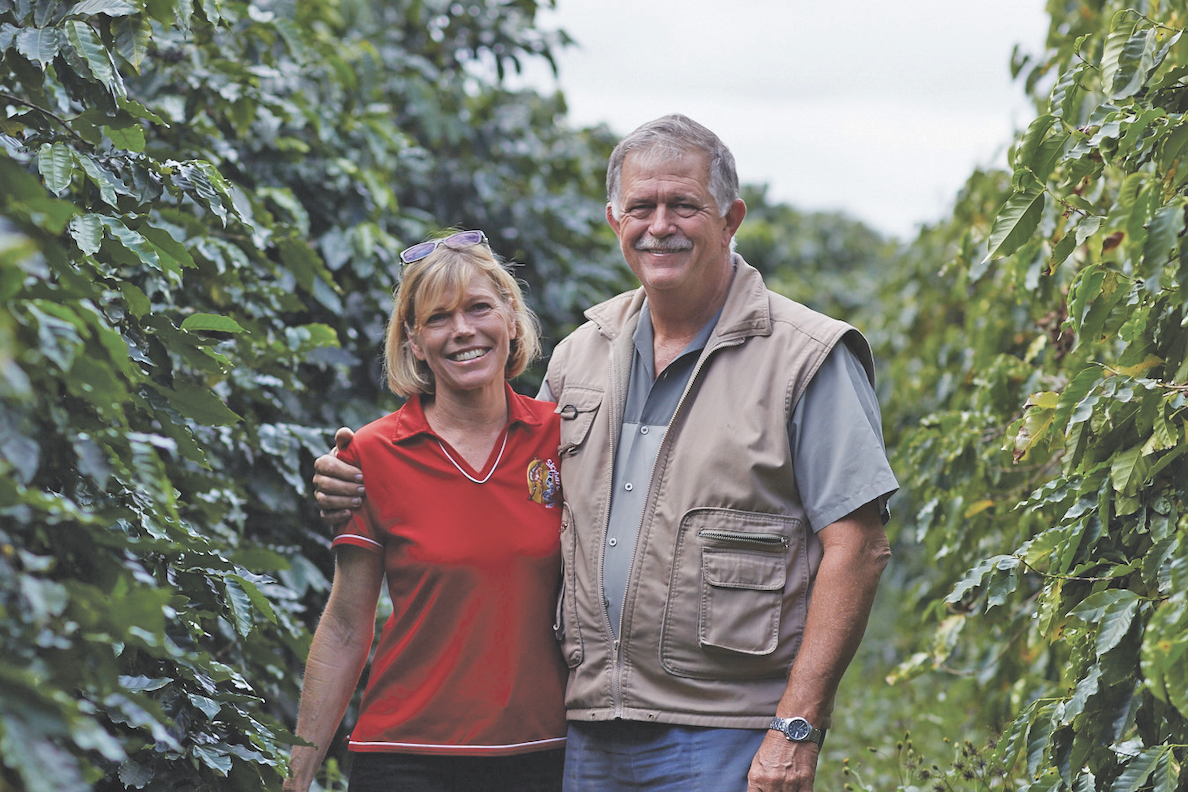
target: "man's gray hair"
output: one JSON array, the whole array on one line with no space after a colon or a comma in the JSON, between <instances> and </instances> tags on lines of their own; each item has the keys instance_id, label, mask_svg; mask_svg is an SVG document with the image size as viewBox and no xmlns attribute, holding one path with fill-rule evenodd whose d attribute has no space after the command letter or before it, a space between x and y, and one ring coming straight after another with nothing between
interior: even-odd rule
<instances>
[{"instance_id":1,"label":"man's gray hair","mask_svg":"<svg viewBox=\"0 0 1188 792\"><path fill-rule=\"evenodd\" d=\"M714 132L682 114L670 114L640 126L620 141L611 154L607 174L607 197L613 216L617 219L621 213L619 205L622 167L627 155L632 153L643 154L653 161L665 161L693 151L704 152L709 162L709 179L707 187L717 206L720 216L724 216L739 196L739 182L733 154Z\"/></svg>"}]
</instances>

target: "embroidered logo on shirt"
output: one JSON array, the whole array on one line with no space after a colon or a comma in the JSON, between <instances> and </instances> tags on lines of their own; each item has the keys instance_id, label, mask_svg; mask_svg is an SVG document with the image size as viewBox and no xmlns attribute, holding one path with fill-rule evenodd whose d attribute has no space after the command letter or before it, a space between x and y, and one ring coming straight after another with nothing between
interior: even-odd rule
<instances>
[{"instance_id":1,"label":"embroidered logo on shirt","mask_svg":"<svg viewBox=\"0 0 1188 792\"><path fill-rule=\"evenodd\" d=\"M558 501L560 490L560 475L554 460L535 458L527 467L528 499L550 508L554 507Z\"/></svg>"}]
</instances>

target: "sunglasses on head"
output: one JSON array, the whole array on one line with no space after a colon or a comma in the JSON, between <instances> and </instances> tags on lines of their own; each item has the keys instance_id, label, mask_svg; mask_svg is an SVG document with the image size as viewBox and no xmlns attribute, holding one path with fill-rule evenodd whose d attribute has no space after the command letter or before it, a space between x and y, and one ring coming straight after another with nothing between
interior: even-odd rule
<instances>
[{"instance_id":1,"label":"sunglasses on head","mask_svg":"<svg viewBox=\"0 0 1188 792\"><path fill-rule=\"evenodd\" d=\"M446 237L426 241L412 246L402 251L399 256L403 265L408 265L425 258L435 251L440 244L453 249L460 249L478 244L487 244L487 238L482 230L470 230L459 232Z\"/></svg>"}]
</instances>

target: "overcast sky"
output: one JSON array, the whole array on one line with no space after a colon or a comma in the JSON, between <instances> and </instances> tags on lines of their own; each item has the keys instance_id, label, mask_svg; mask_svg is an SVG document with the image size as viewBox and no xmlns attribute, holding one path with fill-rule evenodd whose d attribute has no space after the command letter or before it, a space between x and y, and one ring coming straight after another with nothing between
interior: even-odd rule
<instances>
[{"instance_id":1,"label":"overcast sky","mask_svg":"<svg viewBox=\"0 0 1188 792\"><path fill-rule=\"evenodd\" d=\"M805 210L841 210L888 234L910 238L921 224L942 219L968 175L979 165L1003 164L1012 133L1034 117L1020 84L1010 81L1010 58L1014 46L1039 55L1048 26L1043 0L918 0L908 5L879 0L827 3L769 0L558 0L559 9L540 13L539 27L566 29L578 44L560 53L560 88L565 92L574 125L605 123L620 135L667 112L682 112L714 130L734 150L743 182L769 184L769 197ZM547 92L558 85L545 68L528 72L529 83Z\"/></svg>"}]
</instances>

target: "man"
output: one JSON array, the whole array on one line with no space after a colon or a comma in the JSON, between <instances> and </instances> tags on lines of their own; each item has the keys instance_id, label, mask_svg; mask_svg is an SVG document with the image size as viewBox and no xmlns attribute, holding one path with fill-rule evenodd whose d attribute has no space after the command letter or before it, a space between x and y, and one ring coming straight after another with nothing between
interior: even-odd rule
<instances>
[{"instance_id":1,"label":"man","mask_svg":"<svg viewBox=\"0 0 1188 792\"><path fill-rule=\"evenodd\" d=\"M883 529L886 499L898 488L883 449L869 347L856 330L767 291L758 272L732 252L733 238L746 213L731 153L711 131L682 116L671 115L642 126L619 143L609 164L607 218L642 288L589 309L586 323L557 346L540 397L555 400L561 418L564 583L556 628L571 672L565 702L570 723L565 780L567 792L587 790L812 790L818 752L830 719L836 688L861 639L889 548ZM342 467L328 454L317 461L318 500L328 521L340 520L359 498Z\"/></svg>"}]
</instances>

